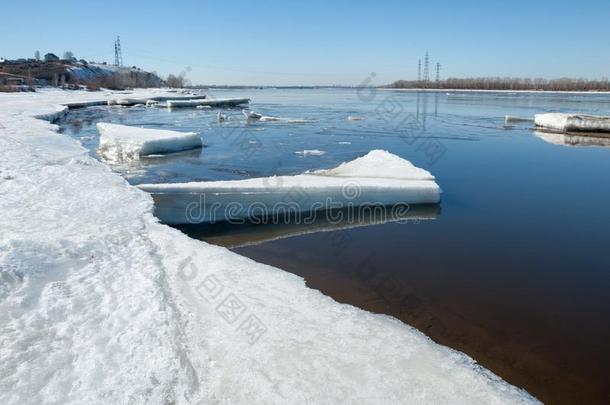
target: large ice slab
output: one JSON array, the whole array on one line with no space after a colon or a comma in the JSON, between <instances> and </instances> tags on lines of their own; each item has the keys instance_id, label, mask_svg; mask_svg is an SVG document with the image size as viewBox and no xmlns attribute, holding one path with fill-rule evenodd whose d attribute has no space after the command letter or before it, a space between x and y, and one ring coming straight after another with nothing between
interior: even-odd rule
<instances>
[{"instance_id":1,"label":"large ice slab","mask_svg":"<svg viewBox=\"0 0 610 405\"><path fill-rule=\"evenodd\" d=\"M107 123L98 123L97 127L100 134L100 140L98 152L106 159L110 161L120 161L133 159L137 159L141 156L177 152L202 147L202 142L200 136L194 132L182 132L166 130L151 129Z\"/></svg>"},{"instance_id":2,"label":"large ice slab","mask_svg":"<svg viewBox=\"0 0 610 405\"><path fill-rule=\"evenodd\" d=\"M350 206L354 208L372 205L417 204L437 204L440 200L440 189L431 173L414 166L408 161L386 151L375 150L362 157L328 170L321 170L294 176L278 176L240 180L180 183L174 184L147 184L138 186L143 190L151 193L155 202L155 214L163 223L178 224L241 220L251 217L274 215L288 212L306 212Z\"/></svg>"},{"instance_id":3,"label":"large ice slab","mask_svg":"<svg viewBox=\"0 0 610 405\"><path fill-rule=\"evenodd\" d=\"M237 106L241 105L248 104L250 100L249 98L220 98L216 99L192 100L167 100L166 103L168 108L189 107L207 106L212 107L228 107Z\"/></svg>"},{"instance_id":4,"label":"large ice slab","mask_svg":"<svg viewBox=\"0 0 610 405\"><path fill-rule=\"evenodd\" d=\"M536 126L554 130L569 132L610 132L610 117L606 116L585 115L579 114L551 113L547 113L543 114L536 114L534 119Z\"/></svg>"}]
</instances>

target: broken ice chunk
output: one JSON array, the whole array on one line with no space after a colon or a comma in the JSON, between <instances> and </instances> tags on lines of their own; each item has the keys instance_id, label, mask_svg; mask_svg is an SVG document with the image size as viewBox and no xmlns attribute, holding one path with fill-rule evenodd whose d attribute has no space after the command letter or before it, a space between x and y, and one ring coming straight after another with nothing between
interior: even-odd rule
<instances>
[{"instance_id":1,"label":"broken ice chunk","mask_svg":"<svg viewBox=\"0 0 610 405\"><path fill-rule=\"evenodd\" d=\"M162 222L170 224L181 224L241 220L248 218L299 212L306 212L349 207L354 208L373 205L388 206L399 204L437 204L440 200L440 189L431 173L414 166L408 161L386 151L374 150L367 155L329 170L321 170L293 176L277 176L229 181L196 182L172 184L147 184L138 186L143 190L151 193L155 202L155 213Z\"/></svg>"},{"instance_id":2,"label":"broken ice chunk","mask_svg":"<svg viewBox=\"0 0 610 405\"><path fill-rule=\"evenodd\" d=\"M102 157L109 161L122 161L126 160L137 159L141 156L176 152L203 147L200 136L194 132L182 132L166 130L151 129L106 123L98 123L97 127L100 134L100 142L98 151Z\"/></svg>"},{"instance_id":3,"label":"broken ice chunk","mask_svg":"<svg viewBox=\"0 0 610 405\"><path fill-rule=\"evenodd\" d=\"M579 114L551 113L547 113L543 114L535 114L535 125L541 127L554 130L567 132L571 131L578 132L610 132L610 117L606 116L583 115Z\"/></svg>"}]
</instances>

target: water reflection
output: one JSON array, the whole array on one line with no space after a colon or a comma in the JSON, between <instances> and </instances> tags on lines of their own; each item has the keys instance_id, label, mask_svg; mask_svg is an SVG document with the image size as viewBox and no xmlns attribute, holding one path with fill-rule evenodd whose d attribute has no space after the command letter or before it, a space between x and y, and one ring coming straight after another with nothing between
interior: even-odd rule
<instances>
[{"instance_id":1,"label":"water reflection","mask_svg":"<svg viewBox=\"0 0 610 405\"><path fill-rule=\"evenodd\" d=\"M296 217L284 218L280 221L267 221L263 218L256 220L249 221L243 224L234 224L227 222L208 224L181 225L176 227L191 237L229 248L235 248L258 244L269 241L288 238L301 235L342 230L395 222L429 220L435 220L440 214L440 205L414 205L406 207L409 209L393 209L397 207L384 207L378 206L360 210L356 217L348 215L347 210L332 210L320 212L313 216L311 221L295 221Z\"/></svg>"},{"instance_id":2,"label":"water reflection","mask_svg":"<svg viewBox=\"0 0 610 405\"><path fill-rule=\"evenodd\" d=\"M548 143L559 145L575 147L610 147L610 134L587 134L565 133L559 133L542 131L538 130L539 131L534 131L534 135Z\"/></svg>"}]
</instances>

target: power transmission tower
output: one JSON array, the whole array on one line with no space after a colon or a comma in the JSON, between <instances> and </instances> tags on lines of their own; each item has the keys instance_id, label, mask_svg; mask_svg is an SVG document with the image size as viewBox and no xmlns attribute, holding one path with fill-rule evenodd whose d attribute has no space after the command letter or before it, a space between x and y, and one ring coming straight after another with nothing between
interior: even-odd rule
<instances>
[{"instance_id":1,"label":"power transmission tower","mask_svg":"<svg viewBox=\"0 0 610 405\"><path fill-rule=\"evenodd\" d=\"M418 70L417 81L420 82L421 82L421 59L419 59L418 62Z\"/></svg>"},{"instance_id":2,"label":"power transmission tower","mask_svg":"<svg viewBox=\"0 0 610 405\"><path fill-rule=\"evenodd\" d=\"M440 82L440 71L441 67L440 63L437 62L436 65L436 75L435 80L437 84Z\"/></svg>"},{"instance_id":3,"label":"power transmission tower","mask_svg":"<svg viewBox=\"0 0 610 405\"><path fill-rule=\"evenodd\" d=\"M425 83L429 82L429 55L427 51L425 55L424 66L424 75L423 79Z\"/></svg>"},{"instance_id":4,"label":"power transmission tower","mask_svg":"<svg viewBox=\"0 0 610 405\"><path fill-rule=\"evenodd\" d=\"M115 42L115 65L118 66L122 66L123 64L122 54L120 41L120 37L118 35L117 38Z\"/></svg>"}]
</instances>

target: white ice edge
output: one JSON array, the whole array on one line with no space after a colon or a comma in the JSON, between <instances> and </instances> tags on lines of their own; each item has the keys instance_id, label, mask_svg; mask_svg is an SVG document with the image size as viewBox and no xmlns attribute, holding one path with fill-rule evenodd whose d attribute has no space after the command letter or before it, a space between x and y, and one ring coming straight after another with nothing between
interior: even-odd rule
<instances>
[{"instance_id":1,"label":"white ice edge","mask_svg":"<svg viewBox=\"0 0 610 405\"><path fill-rule=\"evenodd\" d=\"M169 99L165 102L168 108L185 107L191 107L208 106L212 107L231 106L236 106L250 103L250 98L219 98L217 99L189 100L183 100Z\"/></svg>"},{"instance_id":2,"label":"white ice edge","mask_svg":"<svg viewBox=\"0 0 610 405\"><path fill-rule=\"evenodd\" d=\"M97 123L96 125L100 135L100 139L98 151L102 157L109 161L115 162L136 159L142 156L178 152L202 147L201 137L196 132L183 132L168 130L152 129L108 123Z\"/></svg>"},{"instance_id":3,"label":"white ice edge","mask_svg":"<svg viewBox=\"0 0 610 405\"><path fill-rule=\"evenodd\" d=\"M559 131L590 132L599 132L603 133L610 132L610 116L601 116L578 114L554 113L545 113L543 114L536 114L534 119L536 126Z\"/></svg>"},{"instance_id":4,"label":"white ice edge","mask_svg":"<svg viewBox=\"0 0 610 405\"><path fill-rule=\"evenodd\" d=\"M76 141L56 132L57 127L35 116L53 116L64 102L84 102L100 96L83 92L44 91L36 94L0 94L0 250L0 359L0 404L91 403L262 403L408 403L497 404L536 403L526 392L506 383L460 352L438 345L414 329L390 317L373 314L339 303L306 286L301 278L278 269L258 263L221 248L190 239L178 231L158 223L152 215L152 199L93 158ZM250 345L241 323L254 315L267 330L254 345ZM216 308L228 298L235 299L245 308L234 323L227 322ZM163 92L139 89L132 96L145 98Z\"/></svg>"}]
</instances>

